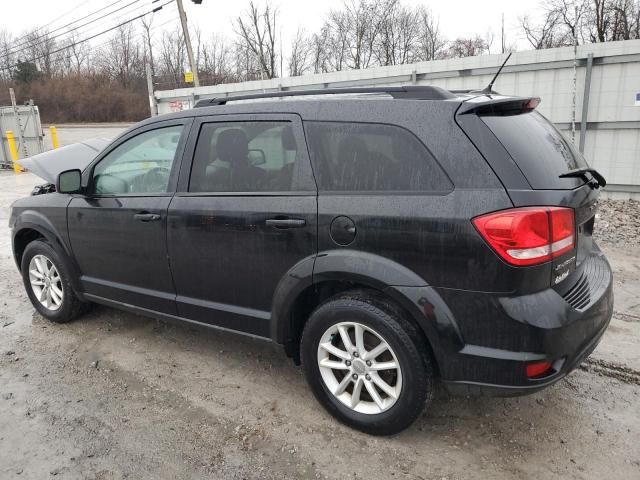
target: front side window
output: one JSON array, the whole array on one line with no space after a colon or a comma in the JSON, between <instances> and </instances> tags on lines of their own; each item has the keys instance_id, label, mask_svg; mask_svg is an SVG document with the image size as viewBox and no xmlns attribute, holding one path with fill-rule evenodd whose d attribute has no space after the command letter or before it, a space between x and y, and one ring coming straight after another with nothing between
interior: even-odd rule
<instances>
[{"instance_id":1,"label":"front side window","mask_svg":"<svg viewBox=\"0 0 640 480\"><path fill-rule=\"evenodd\" d=\"M407 192L448 191L452 190L452 184L433 156L415 135L401 127L383 124L361 123L305 122L305 129L310 151L311 158L319 189L326 191L403 191Z\"/></svg>"},{"instance_id":2,"label":"front side window","mask_svg":"<svg viewBox=\"0 0 640 480\"><path fill-rule=\"evenodd\" d=\"M292 125L288 122L258 121L254 122L224 122L203 124L199 133L190 180L189 192L264 192L291 191L294 180L294 172L298 150Z\"/></svg>"},{"instance_id":3,"label":"front side window","mask_svg":"<svg viewBox=\"0 0 640 480\"><path fill-rule=\"evenodd\" d=\"M94 169L93 174L94 193L99 194L121 194L162 193L167 192L170 175L183 127L182 125L160 128L142 133L126 141L117 147L101 160Z\"/></svg>"}]
</instances>

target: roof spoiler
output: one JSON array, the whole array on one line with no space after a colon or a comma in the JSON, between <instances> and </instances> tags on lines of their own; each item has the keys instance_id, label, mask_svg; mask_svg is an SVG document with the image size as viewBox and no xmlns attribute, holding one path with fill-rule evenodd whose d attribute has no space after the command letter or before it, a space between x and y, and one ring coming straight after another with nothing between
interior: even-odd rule
<instances>
[{"instance_id":1,"label":"roof spoiler","mask_svg":"<svg viewBox=\"0 0 640 480\"><path fill-rule=\"evenodd\" d=\"M538 106L541 101L539 97L530 97L528 98L507 98L493 99L486 101L479 102L469 101L463 103L458 113L461 114L469 114L471 113L482 116L508 116L531 112Z\"/></svg>"}]
</instances>

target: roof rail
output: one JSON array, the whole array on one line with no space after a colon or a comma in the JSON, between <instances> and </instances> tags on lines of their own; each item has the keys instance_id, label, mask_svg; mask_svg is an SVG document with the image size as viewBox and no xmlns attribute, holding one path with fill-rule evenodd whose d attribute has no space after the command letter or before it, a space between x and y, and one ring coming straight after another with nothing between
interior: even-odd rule
<instances>
[{"instance_id":1,"label":"roof rail","mask_svg":"<svg viewBox=\"0 0 640 480\"><path fill-rule=\"evenodd\" d=\"M290 90L267 93L236 95L199 100L194 107L199 107L219 105L224 105L228 102L232 101L287 97L292 97L316 95L328 95L370 93L383 93L388 94L397 99L430 100L444 100L456 97L452 93L442 88L434 86L398 86L394 87L355 87L314 89L306 90Z\"/></svg>"}]
</instances>

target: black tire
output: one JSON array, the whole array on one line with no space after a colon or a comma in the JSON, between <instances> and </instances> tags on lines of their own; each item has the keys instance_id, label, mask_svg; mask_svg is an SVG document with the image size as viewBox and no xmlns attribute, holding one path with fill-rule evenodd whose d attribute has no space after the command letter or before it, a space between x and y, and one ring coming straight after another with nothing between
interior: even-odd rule
<instances>
[{"instance_id":1,"label":"black tire","mask_svg":"<svg viewBox=\"0 0 640 480\"><path fill-rule=\"evenodd\" d=\"M434 369L431 357L424 342L414 326L406 319L403 311L390 302L373 292L361 291L352 291L329 299L313 312L305 326L301 339L301 360L306 379L316 397L326 410L340 421L356 429L372 435L391 435L402 431L413 423L432 400L434 389ZM344 321L356 322L374 330L384 339L394 352L400 366L402 381L401 391L393 405L380 413L361 413L351 409L332 394L322 377L318 363L318 350L320 341L324 333L333 326Z\"/></svg>"},{"instance_id":2,"label":"black tire","mask_svg":"<svg viewBox=\"0 0 640 480\"><path fill-rule=\"evenodd\" d=\"M89 310L90 304L86 302L82 302L76 295L70 282L70 270L66 258L58 254L54 248L45 240L35 240L28 244L24 251L21 263L21 271L25 288L30 299L34 307L42 316L51 321L57 323L63 323L71 321L81 314ZM63 294L60 306L54 310L45 307L38 299L30 282L29 267L31 260L37 255L42 255L48 259L55 267L60 277Z\"/></svg>"}]
</instances>

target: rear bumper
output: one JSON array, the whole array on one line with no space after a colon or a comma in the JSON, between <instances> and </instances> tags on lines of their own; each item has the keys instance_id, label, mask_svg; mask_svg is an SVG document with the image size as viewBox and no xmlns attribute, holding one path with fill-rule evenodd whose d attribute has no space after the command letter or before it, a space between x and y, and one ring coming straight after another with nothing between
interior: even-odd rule
<instances>
[{"instance_id":1,"label":"rear bumper","mask_svg":"<svg viewBox=\"0 0 640 480\"><path fill-rule=\"evenodd\" d=\"M532 393L553 384L568 374L590 355L597 346L608 326L613 312L613 284L610 266L602 254L598 252L584 262L577 274L588 287L588 303L582 302L577 308L571 304L571 294L562 295L554 289L518 297L502 297L474 292L444 291L439 292L450 307L458 325L464 342L463 348L449 354L447 359L438 359L443 382L449 391L455 394L484 394L510 396ZM543 377L532 379L526 376L527 363L543 360L553 361L553 370Z\"/></svg>"}]
</instances>

